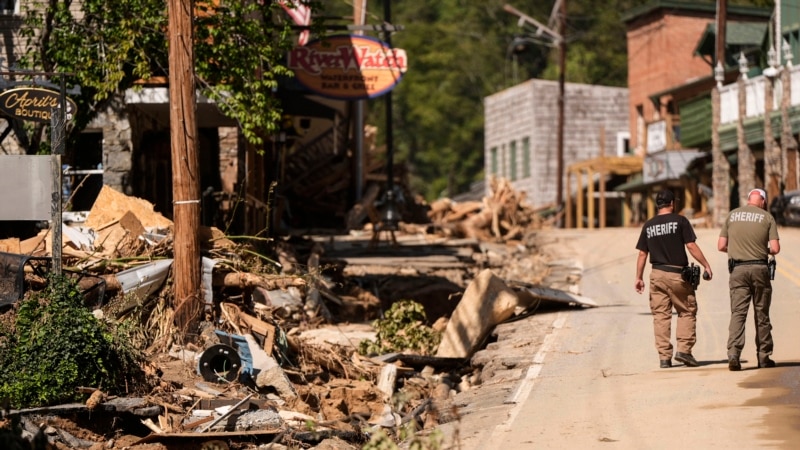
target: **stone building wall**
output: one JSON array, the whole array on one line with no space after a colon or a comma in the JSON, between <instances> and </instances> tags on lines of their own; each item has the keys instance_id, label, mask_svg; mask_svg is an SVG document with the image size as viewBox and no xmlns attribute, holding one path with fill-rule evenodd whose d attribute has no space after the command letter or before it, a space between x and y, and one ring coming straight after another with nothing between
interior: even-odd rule
<instances>
[{"instance_id":1,"label":"stone building wall","mask_svg":"<svg viewBox=\"0 0 800 450\"><path fill-rule=\"evenodd\" d=\"M103 152L102 165L103 171L103 184L128 195L132 194L131 178L133 145L132 138L132 126L129 114L121 100L116 100L104 111L98 114L96 118L87 126L87 131L100 130L102 134Z\"/></svg>"},{"instance_id":2,"label":"stone building wall","mask_svg":"<svg viewBox=\"0 0 800 450\"><path fill-rule=\"evenodd\" d=\"M533 79L485 98L485 172L487 176L495 175L509 179L517 190L526 192L529 201L535 208L555 204L557 196L558 87L557 81ZM564 177L570 164L597 157L603 152L608 156L617 155L618 133L628 133L628 91L624 88L565 83L565 107L563 161ZM600 139L604 132L605 139L601 146ZM526 152L525 141L529 144Z\"/></svg>"}]
</instances>

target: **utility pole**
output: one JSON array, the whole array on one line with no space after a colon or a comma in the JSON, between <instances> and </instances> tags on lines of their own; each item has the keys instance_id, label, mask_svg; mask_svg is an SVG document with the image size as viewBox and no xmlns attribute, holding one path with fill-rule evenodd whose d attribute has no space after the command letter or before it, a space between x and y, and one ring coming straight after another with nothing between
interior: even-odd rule
<instances>
[{"instance_id":1,"label":"utility pole","mask_svg":"<svg viewBox=\"0 0 800 450\"><path fill-rule=\"evenodd\" d=\"M355 121L353 131L355 143L355 168L354 199L356 203L361 200L364 188L364 168L365 164L364 139L364 130L365 100L355 100L354 104L355 112ZM366 21L367 0L358 0L353 3L354 19L354 24L358 26L364 26ZM363 35L363 30L358 30L354 33L358 35Z\"/></svg>"},{"instance_id":2,"label":"utility pole","mask_svg":"<svg viewBox=\"0 0 800 450\"><path fill-rule=\"evenodd\" d=\"M726 47L726 36L727 14L727 0L718 0L717 22L716 25L717 29L716 42L716 59L718 63L721 62L724 68L726 57L725 53Z\"/></svg>"},{"instance_id":3,"label":"utility pole","mask_svg":"<svg viewBox=\"0 0 800 450\"><path fill-rule=\"evenodd\" d=\"M566 28L566 6L567 0L562 0L559 2L560 10L558 17L558 31L559 37L558 41L559 65L558 98L558 120L557 131L558 135L557 146L557 184L556 207L557 211L561 211L563 203L564 151L564 132L565 110L565 82L566 60L566 51L567 49L565 36ZM559 219L558 224L563 228L563 220Z\"/></svg>"},{"instance_id":4,"label":"utility pole","mask_svg":"<svg viewBox=\"0 0 800 450\"><path fill-rule=\"evenodd\" d=\"M727 20L727 0L717 0L717 22L716 47L715 51L716 63L713 70L716 84L711 92L712 112L712 173L712 185L714 200L713 223L716 226L722 225L730 209L730 164L721 147L719 131L721 114L720 89L723 85L725 76L724 62L725 44L725 24Z\"/></svg>"},{"instance_id":5,"label":"utility pole","mask_svg":"<svg viewBox=\"0 0 800 450\"><path fill-rule=\"evenodd\" d=\"M192 19L194 8L194 0L168 0L169 74L170 134L173 187L174 253L173 271L175 283L174 298L175 324L184 336L199 319L202 309L200 255L198 238L200 199L195 87Z\"/></svg>"},{"instance_id":6,"label":"utility pole","mask_svg":"<svg viewBox=\"0 0 800 450\"><path fill-rule=\"evenodd\" d=\"M537 28L537 35L545 34L555 42L558 50L558 67L557 132L556 167L556 209L560 213L563 205L564 185L564 134L565 112L565 84L567 44L565 39L567 10L567 0L557 0L551 15L551 23L553 16L557 16L557 32L537 21L508 4L504 5L504 10L519 17L518 25L522 26L526 21ZM558 219L557 226L564 227L563 220Z\"/></svg>"}]
</instances>

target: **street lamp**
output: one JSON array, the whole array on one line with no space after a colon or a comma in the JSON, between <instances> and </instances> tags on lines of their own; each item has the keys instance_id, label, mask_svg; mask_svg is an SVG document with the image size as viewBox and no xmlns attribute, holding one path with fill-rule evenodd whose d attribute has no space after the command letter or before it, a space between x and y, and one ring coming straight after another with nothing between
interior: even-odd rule
<instances>
[{"instance_id":1,"label":"street lamp","mask_svg":"<svg viewBox=\"0 0 800 450\"><path fill-rule=\"evenodd\" d=\"M534 75L539 73L543 67L546 55L539 51L528 51L534 47L555 47L554 43L539 38L535 36L517 35L513 39L509 44L506 51L506 60L512 60L512 74L511 78L515 84L518 83L518 75L517 70L519 63L518 55L525 53L534 54L531 59L526 59L529 69Z\"/></svg>"},{"instance_id":2,"label":"street lamp","mask_svg":"<svg viewBox=\"0 0 800 450\"><path fill-rule=\"evenodd\" d=\"M557 149L556 160L557 164L556 177L556 210L560 212L563 204L564 144L565 79L566 63L566 41L564 37L566 32L566 6L567 0L561 0L558 4L558 11L557 31L553 30L509 5L504 5L504 10L519 17L519 27L526 22L533 24L537 29L537 36L546 35L557 45L559 66L558 91ZM564 226L560 218L557 226Z\"/></svg>"}]
</instances>

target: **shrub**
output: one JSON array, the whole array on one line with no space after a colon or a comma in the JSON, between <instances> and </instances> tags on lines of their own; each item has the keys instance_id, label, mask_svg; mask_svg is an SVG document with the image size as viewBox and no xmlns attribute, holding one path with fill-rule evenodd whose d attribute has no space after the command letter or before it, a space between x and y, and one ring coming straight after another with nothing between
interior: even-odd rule
<instances>
[{"instance_id":1,"label":"shrub","mask_svg":"<svg viewBox=\"0 0 800 450\"><path fill-rule=\"evenodd\" d=\"M359 343L359 353L366 355L394 352L410 351L425 355L432 354L436 349L441 339L440 335L426 325L426 314L423 306L412 300L402 300L393 304L385 314L383 318L372 322L377 331L376 341L364 340Z\"/></svg>"},{"instance_id":2,"label":"shrub","mask_svg":"<svg viewBox=\"0 0 800 450\"><path fill-rule=\"evenodd\" d=\"M46 289L31 296L19 304L13 328L6 325L0 329L0 398L8 398L11 404L18 407L40 406L79 399L76 387L83 386L94 387L110 391L141 375L140 365L141 353L129 343L126 326L115 326L97 319L84 305L83 297L74 281L64 276L50 276Z\"/></svg>"}]
</instances>

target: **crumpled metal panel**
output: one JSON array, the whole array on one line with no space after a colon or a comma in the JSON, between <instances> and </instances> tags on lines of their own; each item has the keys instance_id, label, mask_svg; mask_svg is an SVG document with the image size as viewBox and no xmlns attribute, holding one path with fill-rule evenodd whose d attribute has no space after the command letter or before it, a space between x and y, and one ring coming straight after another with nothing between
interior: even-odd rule
<instances>
[{"instance_id":1,"label":"crumpled metal panel","mask_svg":"<svg viewBox=\"0 0 800 450\"><path fill-rule=\"evenodd\" d=\"M26 255L0 252L0 307L14 303L23 298L25 287L24 270L25 264L31 264L35 268L49 263L49 258L33 257Z\"/></svg>"}]
</instances>

